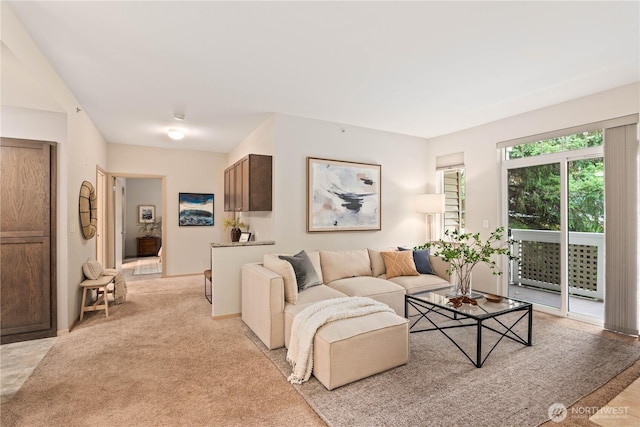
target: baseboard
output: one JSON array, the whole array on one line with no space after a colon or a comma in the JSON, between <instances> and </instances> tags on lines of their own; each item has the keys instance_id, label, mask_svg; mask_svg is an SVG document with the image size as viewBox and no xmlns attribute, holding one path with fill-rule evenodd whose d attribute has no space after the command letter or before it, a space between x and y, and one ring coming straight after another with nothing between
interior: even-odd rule
<instances>
[{"instance_id":1,"label":"baseboard","mask_svg":"<svg viewBox=\"0 0 640 427\"><path fill-rule=\"evenodd\" d=\"M212 316L212 319L215 320L221 320L231 318L241 317L241 313L231 313L233 314L229 314L217 316Z\"/></svg>"}]
</instances>

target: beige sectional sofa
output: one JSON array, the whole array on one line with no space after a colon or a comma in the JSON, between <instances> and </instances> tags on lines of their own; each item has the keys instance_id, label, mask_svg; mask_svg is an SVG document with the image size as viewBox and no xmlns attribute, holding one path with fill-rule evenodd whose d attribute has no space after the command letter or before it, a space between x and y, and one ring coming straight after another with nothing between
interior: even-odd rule
<instances>
[{"instance_id":1,"label":"beige sectional sofa","mask_svg":"<svg viewBox=\"0 0 640 427\"><path fill-rule=\"evenodd\" d=\"M319 349L327 347L327 343L321 341L334 334L335 348L314 353L314 366L321 370L329 366L336 365L331 373L317 372L314 368L314 375L329 389L408 362L408 326L404 314L404 294L442 288L449 285L448 265L441 259L430 255L429 260L434 274L419 274L416 270L407 275L397 275L407 269L415 268L414 262L408 262L412 252L407 250L404 255L394 249L385 250L365 249L341 251L306 251L320 283L299 291L294 269L289 261L279 258L279 254L264 254L263 263L245 264L242 269L242 319L270 350L289 345L293 318L305 308L318 301L349 296L365 296L387 304L397 314L387 313L367 316L357 322L352 319L343 319L324 326L319 330L315 343ZM353 346L357 341L359 346L379 346L378 351L367 350L369 361L346 360L354 357ZM343 341L344 356L336 356L337 341ZM365 367L365 371L354 373L348 366ZM399 261L414 265L397 268ZM393 268L393 274L387 270L387 264ZM396 346L389 346L389 342L395 342ZM345 374L337 374L341 369ZM360 351L358 357L364 357Z\"/></svg>"}]
</instances>

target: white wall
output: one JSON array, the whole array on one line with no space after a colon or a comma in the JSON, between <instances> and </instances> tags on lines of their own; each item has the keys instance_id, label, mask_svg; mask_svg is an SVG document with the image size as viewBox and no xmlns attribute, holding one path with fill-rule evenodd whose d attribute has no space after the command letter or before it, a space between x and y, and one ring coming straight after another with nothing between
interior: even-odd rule
<instances>
[{"instance_id":1,"label":"white wall","mask_svg":"<svg viewBox=\"0 0 640 427\"><path fill-rule=\"evenodd\" d=\"M163 217L163 227L164 231L163 248L165 259L165 274L169 276L191 274L201 274L205 270L210 268L210 242L227 241L227 233L222 234L223 202L223 173L227 163L227 155L219 153L155 148L117 144L108 144L109 173L117 175L143 175L164 176L166 180L166 188L164 213L155 212ZM214 227L178 227L178 196L179 192L214 193Z\"/></svg>"},{"instance_id":2,"label":"white wall","mask_svg":"<svg viewBox=\"0 0 640 427\"><path fill-rule=\"evenodd\" d=\"M278 250L292 252L304 249L337 249L372 248L423 243L425 239L425 218L423 214L414 213L413 203L414 195L424 193L427 189L430 175L425 167L425 159L430 155L425 139L335 123L289 116L276 115L276 137L274 157L274 198L275 238ZM376 231L306 233L306 215L307 198L306 177L307 157L312 157L368 163L381 165L382 184L381 197L382 230Z\"/></svg>"},{"instance_id":3,"label":"white wall","mask_svg":"<svg viewBox=\"0 0 640 427\"><path fill-rule=\"evenodd\" d=\"M426 159L426 167L429 171L429 179L435 182L435 157L460 152L465 152L466 194L466 230L470 232L480 232L485 238L489 231L501 225L499 199L501 185L499 155L495 145L499 142L608 119L638 113L640 104L640 84L636 83L530 112L437 138L429 139L428 144L429 155ZM474 287L489 292L498 292L498 278L491 276L487 269L474 270ZM489 220L490 230L482 229L482 221Z\"/></svg>"},{"instance_id":4,"label":"white wall","mask_svg":"<svg viewBox=\"0 0 640 427\"><path fill-rule=\"evenodd\" d=\"M138 221L139 205L154 205L156 210L155 214L157 222L162 220L162 183L160 179L130 178L126 178L126 212L125 257L137 257L137 237L142 237L143 233L139 229L141 225Z\"/></svg>"},{"instance_id":5,"label":"white wall","mask_svg":"<svg viewBox=\"0 0 640 427\"><path fill-rule=\"evenodd\" d=\"M1 2L1 31L3 50L8 49L19 66L30 75L29 81L37 82L37 87L30 87L28 95L21 101L39 102L34 94L41 90L43 105L13 105L20 96L15 93L9 98L2 97L2 136L21 138L35 138L58 142L58 187L57 200L58 204L57 247L57 291L58 331L67 331L79 316L80 308L80 291L77 285L83 280L82 263L88 258L96 258L95 239L85 240L79 230L78 207L78 196L81 184L85 180L95 183L96 165L106 169L106 143L90 119L81 109L81 105L47 61L7 4ZM55 109L54 116L46 112L47 109ZM3 79L3 86L14 82Z\"/></svg>"},{"instance_id":6,"label":"white wall","mask_svg":"<svg viewBox=\"0 0 640 427\"><path fill-rule=\"evenodd\" d=\"M340 124L278 114L268 120L229 155L229 165L249 153L273 155L273 211L268 213L242 213L260 240L274 240L277 245L248 248L218 248L213 250L217 265L223 266L226 271L214 271L214 282L224 281L224 283L214 283L215 294L213 312L216 317L240 312L240 269L243 262L261 262L263 252L296 252L302 249L340 249L379 248L400 245L423 244L425 239L425 216L414 212L413 196L427 191L429 172L424 166L429 153L424 139ZM306 233L306 212L307 200L306 173L307 157L315 157L367 163L380 164L382 173L382 231ZM227 259L231 255L235 261Z\"/></svg>"}]
</instances>

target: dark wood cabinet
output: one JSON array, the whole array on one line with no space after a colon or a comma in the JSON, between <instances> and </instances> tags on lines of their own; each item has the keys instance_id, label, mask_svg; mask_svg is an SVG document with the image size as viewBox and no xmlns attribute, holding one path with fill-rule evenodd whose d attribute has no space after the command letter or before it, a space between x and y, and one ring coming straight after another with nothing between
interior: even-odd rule
<instances>
[{"instance_id":1,"label":"dark wood cabinet","mask_svg":"<svg viewBox=\"0 0 640 427\"><path fill-rule=\"evenodd\" d=\"M156 237L137 237L137 257L153 256L157 256L161 246L161 239Z\"/></svg>"},{"instance_id":2,"label":"dark wood cabinet","mask_svg":"<svg viewBox=\"0 0 640 427\"><path fill-rule=\"evenodd\" d=\"M253 211L272 211L272 157L265 155L250 154L239 161L224 171L224 211L246 212Z\"/></svg>"}]
</instances>

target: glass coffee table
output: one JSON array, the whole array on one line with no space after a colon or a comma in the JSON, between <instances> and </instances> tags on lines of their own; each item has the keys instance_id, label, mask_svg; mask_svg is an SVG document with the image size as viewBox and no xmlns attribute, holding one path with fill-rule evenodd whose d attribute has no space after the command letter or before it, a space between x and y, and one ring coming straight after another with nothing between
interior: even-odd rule
<instances>
[{"instance_id":1,"label":"glass coffee table","mask_svg":"<svg viewBox=\"0 0 640 427\"><path fill-rule=\"evenodd\" d=\"M450 301L451 297L447 296L450 288L437 290L421 292L410 295L405 295L405 317L410 320L410 333L440 330L478 369L482 366L491 353L504 338L510 339L526 346L532 346L532 325L533 319L532 304L504 297L496 302L489 301L483 295L475 299L476 305L465 303L456 308ZM451 329L476 327L476 353L474 358L465 351L447 331ZM495 332L499 338L484 357L482 357L482 334L484 329ZM513 329L525 318L527 318L526 339ZM423 318L427 323L426 328L420 328ZM411 307L415 310L409 317L409 311Z\"/></svg>"}]
</instances>

